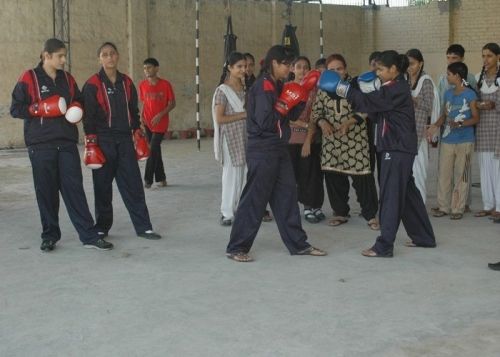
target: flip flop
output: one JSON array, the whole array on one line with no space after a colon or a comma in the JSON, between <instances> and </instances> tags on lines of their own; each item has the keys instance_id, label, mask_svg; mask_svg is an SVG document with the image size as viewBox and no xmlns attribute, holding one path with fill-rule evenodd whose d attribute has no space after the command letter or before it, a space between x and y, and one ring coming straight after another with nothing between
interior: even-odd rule
<instances>
[{"instance_id":1,"label":"flip flop","mask_svg":"<svg viewBox=\"0 0 500 357\"><path fill-rule=\"evenodd\" d=\"M226 257L237 262L252 262L253 260L253 258L247 254L242 252L237 252L239 253L226 253Z\"/></svg>"},{"instance_id":2,"label":"flip flop","mask_svg":"<svg viewBox=\"0 0 500 357\"><path fill-rule=\"evenodd\" d=\"M439 210L435 211L434 211L432 215L434 216L432 217L439 217L437 218L442 217L448 215L447 213Z\"/></svg>"},{"instance_id":3,"label":"flip flop","mask_svg":"<svg viewBox=\"0 0 500 357\"><path fill-rule=\"evenodd\" d=\"M348 218L347 217L339 216L334 216L328 223L328 225L333 227L338 226L344 224L348 222Z\"/></svg>"},{"instance_id":4,"label":"flip flop","mask_svg":"<svg viewBox=\"0 0 500 357\"><path fill-rule=\"evenodd\" d=\"M483 217L490 216L492 213L492 211L484 210L482 210L474 214L474 217Z\"/></svg>"},{"instance_id":5,"label":"flip flop","mask_svg":"<svg viewBox=\"0 0 500 357\"><path fill-rule=\"evenodd\" d=\"M310 247L305 249L305 250L297 252L296 254L299 255L321 256L326 256L327 254L327 252L317 248L310 246Z\"/></svg>"},{"instance_id":6,"label":"flip flop","mask_svg":"<svg viewBox=\"0 0 500 357\"><path fill-rule=\"evenodd\" d=\"M361 254L366 257L370 257L370 258L374 257L379 258L389 258L393 257L393 253L391 252L383 255L376 252L370 248L370 249L363 250Z\"/></svg>"}]
</instances>

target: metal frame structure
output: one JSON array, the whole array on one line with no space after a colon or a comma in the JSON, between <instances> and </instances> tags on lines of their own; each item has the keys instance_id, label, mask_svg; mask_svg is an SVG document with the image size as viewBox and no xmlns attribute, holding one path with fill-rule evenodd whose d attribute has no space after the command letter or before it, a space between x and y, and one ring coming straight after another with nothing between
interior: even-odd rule
<instances>
[{"instance_id":1,"label":"metal frame structure","mask_svg":"<svg viewBox=\"0 0 500 357\"><path fill-rule=\"evenodd\" d=\"M67 51L67 68L70 73L71 71L71 54L70 31L69 1L70 0L52 0L53 10L53 36L58 39L62 41L66 45Z\"/></svg>"}]
</instances>

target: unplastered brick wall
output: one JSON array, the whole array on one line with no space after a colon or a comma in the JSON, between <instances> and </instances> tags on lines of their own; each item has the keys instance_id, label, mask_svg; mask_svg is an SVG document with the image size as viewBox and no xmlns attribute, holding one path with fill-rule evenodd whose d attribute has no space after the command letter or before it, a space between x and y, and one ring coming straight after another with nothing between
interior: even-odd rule
<instances>
[{"instance_id":1,"label":"unplastered brick wall","mask_svg":"<svg viewBox=\"0 0 500 357\"><path fill-rule=\"evenodd\" d=\"M370 36L366 36L364 45L366 61L371 51L392 49L402 53L412 48L420 49L425 59L425 70L435 77L443 71L440 62L446 58L443 54L448 46L449 36L449 12L446 5L444 10L436 1L426 6L410 7L396 7L392 8L382 7L372 10L365 10L365 22L372 32Z\"/></svg>"},{"instance_id":2,"label":"unplastered brick wall","mask_svg":"<svg viewBox=\"0 0 500 357\"><path fill-rule=\"evenodd\" d=\"M453 20L451 29L454 41L463 45L466 50L465 62L467 63L470 72L477 73L481 70L482 63L481 54L482 47L489 42L493 42L500 43L500 22L499 18L500 10L500 0L462 0L457 1L451 12Z\"/></svg>"},{"instance_id":3,"label":"unplastered brick wall","mask_svg":"<svg viewBox=\"0 0 500 357\"><path fill-rule=\"evenodd\" d=\"M104 41L114 41L120 50L120 70L131 75L137 83L142 77L142 60L149 56L157 57L161 65L161 74L173 82L177 97L177 107L172 114L172 130L185 129L195 126L195 0L69 0L72 60L72 71L80 86L93 73L99 69L96 54L97 47ZM324 54L341 53L345 56L351 73L356 74L366 68L368 54L375 49L394 49L402 51L416 46L424 52L428 72L435 76L445 69L445 51L450 41L462 42L467 50L466 59L475 72L480 69L480 50L484 43L498 40L500 22L496 21L496 14L500 13L500 0L460 0L452 7L434 2L427 6L416 8L389 8L381 7L377 10L351 6L324 5ZM21 72L36 65L43 42L52 35L52 0L0 0L0 51L3 55L0 67L2 78L0 85L0 148L23 145L22 121L11 119L8 113L12 88ZM270 46L281 41L281 35L286 21L284 1L231 0L231 9L238 50L252 52L258 61ZM210 108L213 91L218 82L222 70L223 50L227 14L224 0L201 0L200 15L201 127L212 127ZM319 57L319 4L296 4L292 8L292 24L296 27L302 53L314 61Z\"/></svg>"}]
</instances>

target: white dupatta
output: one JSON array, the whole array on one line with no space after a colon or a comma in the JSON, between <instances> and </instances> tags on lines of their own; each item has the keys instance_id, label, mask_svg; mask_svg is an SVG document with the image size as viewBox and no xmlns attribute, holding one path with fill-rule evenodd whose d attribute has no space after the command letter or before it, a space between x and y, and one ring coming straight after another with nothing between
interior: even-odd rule
<instances>
[{"instance_id":1,"label":"white dupatta","mask_svg":"<svg viewBox=\"0 0 500 357\"><path fill-rule=\"evenodd\" d=\"M222 84L215 90L212 102L212 114L214 130L214 154L217 161L221 162L221 153L222 143L220 135L220 126L217 121L215 109L215 101L217 90L218 88L223 92L227 99L229 104L232 108L235 113L245 112L244 105L244 101L241 101L239 97L231 87L225 84Z\"/></svg>"},{"instance_id":2,"label":"white dupatta","mask_svg":"<svg viewBox=\"0 0 500 357\"><path fill-rule=\"evenodd\" d=\"M423 74L425 75L421 76L419 80L415 89L411 91L411 93L413 97L417 97L421 90L424 82L426 79L430 80L433 86L433 95L434 93L433 106L431 116L431 124L434 124L438 119L440 115L440 101L439 94L434 83L432 79L428 74Z\"/></svg>"}]
</instances>

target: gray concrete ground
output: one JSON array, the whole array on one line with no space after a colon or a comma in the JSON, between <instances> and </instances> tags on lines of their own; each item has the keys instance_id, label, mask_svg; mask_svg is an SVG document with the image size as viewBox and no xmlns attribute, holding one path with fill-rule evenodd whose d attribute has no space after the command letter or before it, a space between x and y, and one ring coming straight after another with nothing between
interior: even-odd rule
<instances>
[{"instance_id":1,"label":"gray concrete ground","mask_svg":"<svg viewBox=\"0 0 500 357\"><path fill-rule=\"evenodd\" d=\"M42 253L39 249L40 222L34 195L29 161L24 150L0 152L0 265L0 356L381 356L385 357L422 356L500 356L500 273L487 270L486 263L500 260L500 226L468 214L462 221L451 221L447 218L432 219L439 246L435 249L404 248L405 232L400 230L393 259L371 259L362 257L359 252L372 244L376 235L357 214L359 207L353 202L354 218L347 224L332 229L325 224L303 224L313 244L328 251L330 256L320 258L289 256L281 241L274 222L263 224L252 252L257 261L249 264L238 264L223 257L230 229L219 226L220 171L212 157L212 142L204 139L201 152L197 152L194 140L163 142L169 187L147 190L147 200L155 229L165 236L161 241L148 241L135 237L130 220L117 191L114 200L115 222L109 238L116 248L109 252L82 249L62 203L60 217L63 237L54 253ZM434 152L431 164L429 207L435 200L435 156ZM91 208L93 201L90 170L83 167L85 186ZM473 187L473 209L481 208L480 190ZM479 181L476 167L473 181Z\"/></svg>"}]
</instances>

